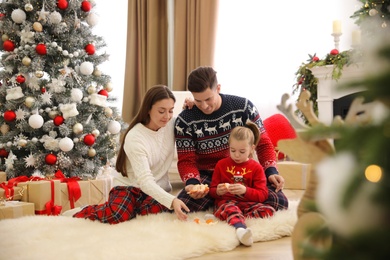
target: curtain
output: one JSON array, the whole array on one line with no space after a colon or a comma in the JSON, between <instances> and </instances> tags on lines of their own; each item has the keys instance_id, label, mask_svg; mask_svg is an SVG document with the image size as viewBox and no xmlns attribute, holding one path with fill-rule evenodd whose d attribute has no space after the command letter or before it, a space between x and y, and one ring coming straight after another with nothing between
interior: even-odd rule
<instances>
[{"instance_id":1,"label":"curtain","mask_svg":"<svg viewBox=\"0 0 390 260\"><path fill-rule=\"evenodd\" d=\"M168 0L129 0L128 7L127 46L126 54L124 90L122 112L122 117L125 122L130 122L137 112L141 104L142 99L148 88L158 84L168 85L169 70L168 65ZM188 73L195 68L202 65L213 65L217 20L218 0L174 0L174 8L174 31L172 76L172 90L186 90L187 78Z\"/></svg>"}]
</instances>

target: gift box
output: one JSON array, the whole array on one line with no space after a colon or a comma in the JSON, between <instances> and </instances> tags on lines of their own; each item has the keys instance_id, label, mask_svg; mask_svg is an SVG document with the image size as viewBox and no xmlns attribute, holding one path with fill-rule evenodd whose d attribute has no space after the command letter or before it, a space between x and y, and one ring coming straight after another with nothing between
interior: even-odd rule
<instances>
[{"instance_id":1,"label":"gift box","mask_svg":"<svg viewBox=\"0 0 390 260\"><path fill-rule=\"evenodd\" d=\"M0 205L0 220L2 219L6 219L22 217L23 216L34 215L34 203L23 202L17 201L6 201L5 203L1 204Z\"/></svg>"},{"instance_id":2,"label":"gift box","mask_svg":"<svg viewBox=\"0 0 390 260\"><path fill-rule=\"evenodd\" d=\"M311 167L311 164L307 164L291 161L283 161L277 163L277 168L279 172L280 175L285 179L285 183L284 188L287 189L306 189L309 179Z\"/></svg>"},{"instance_id":3,"label":"gift box","mask_svg":"<svg viewBox=\"0 0 390 260\"><path fill-rule=\"evenodd\" d=\"M0 171L0 183L6 182L7 180L7 176L5 172Z\"/></svg>"},{"instance_id":4,"label":"gift box","mask_svg":"<svg viewBox=\"0 0 390 260\"><path fill-rule=\"evenodd\" d=\"M108 200L108 196L111 189L113 185L113 180L111 176L107 176L107 178L103 178L92 180L90 180L90 204L100 204L104 203Z\"/></svg>"},{"instance_id":5,"label":"gift box","mask_svg":"<svg viewBox=\"0 0 390 260\"><path fill-rule=\"evenodd\" d=\"M4 182L0 184L0 200L22 200L23 195L26 193L26 188L24 187L22 187L8 186L6 182Z\"/></svg>"},{"instance_id":6,"label":"gift box","mask_svg":"<svg viewBox=\"0 0 390 260\"><path fill-rule=\"evenodd\" d=\"M60 184L62 213L70 209L77 207L88 205L90 204L90 181L88 180L84 181L80 180L81 181L76 181L64 182ZM73 184L77 184L76 186Z\"/></svg>"},{"instance_id":7,"label":"gift box","mask_svg":"<svg viewBox=\"0 0 390 260\"><path fill-rule=\"evenodd\" d=\"M60 184L61 184L59 180L43 180L39 181L35 181L27 182L27 188L28 194L27 196L28 202L34 203L35 209L35 214L40 215L56 215L60 214L61 210L61 191Z\"/></svg>"}]
</instances>

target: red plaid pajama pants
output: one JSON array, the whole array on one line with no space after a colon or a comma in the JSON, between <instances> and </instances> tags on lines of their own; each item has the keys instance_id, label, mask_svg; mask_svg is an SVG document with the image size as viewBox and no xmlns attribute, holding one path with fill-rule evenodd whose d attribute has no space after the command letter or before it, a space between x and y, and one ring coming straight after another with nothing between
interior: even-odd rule
<instances>
[{"instance_id":1,"label":"red plaid pajama pants","mask_svg":"<svg viewBox=\"0 0 390 260\"><path fill-rule=\"evenodd\" d=\"M93 220L97 220L103 223L115 224L129 220L136 217L136 215L145 215L171 211L150 196L141 191L139 188L128 186L118 186L111 189L109 196L108 201L103 204L86 206L80 211L73 215L73 217Z\"/></svg>"}]
</instances>

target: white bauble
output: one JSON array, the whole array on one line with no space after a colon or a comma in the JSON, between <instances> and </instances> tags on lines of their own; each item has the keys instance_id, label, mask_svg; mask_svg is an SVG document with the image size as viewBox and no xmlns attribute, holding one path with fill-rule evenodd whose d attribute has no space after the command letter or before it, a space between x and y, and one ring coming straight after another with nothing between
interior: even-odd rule
<instances>
[{"instance_id":1,"label":"white bauble","mask_svg":"<svg viewBox=\"0 0 390 260\"><path fill-rule=\"evenodd\" d=\"M12 11L11 16L12 20L16 23L19 24L23 23L26 19L26 13L22 10L20 9L16 9Z\"/></svg>"},{"instance_id":2,"label":"white bauble","mask_svg":"<svg viewBox=\"0 0 390 260\"><path fill-rule=\"evenodd\" d=\"M77 88L73 88L71 91L71 97L72 101L76 102L80 102L82 100L83 96L82 90Z\"/></svg>"},{"instance_id":3,"label":"white bauble","mask_svg":"<svg viewBox=\"0 0 390 260\"><path fill-rule=\"evenodd\" d=\"M86 19L86 20L89 26L90 25L92 27L98 24L99 20L99 16L97 14L93 13L89 13Z\"/></svg>"},{"instance_id":4,"label":"white bauble","mask_svg":"<svg viewBox=\"0 0 390 260\"><path fill-rule=\"evenodd\" d=\"M76 123L73 127L73 132L76 134L81 134L83 131L83 125L80 123Z\"/></svg>"},{"instance_id":5,"label":"white bauble","mask_svg":"<svg viewBox=\"0 0 390 260\"><path fill-rule=\"evenodd\" d=\"M44 122L44 121L43 117L37 114L34 114L29 117L29 124L32 128L37 129L41 127L42 127L42 126Z\"/></svg>"},{"instance_id":6,"label":"white bauble","mask_svg":"<svg viewBox=\"0 0 390 260\"><path fill-rule=\"evenodd\" d=\"M67 152L72 150L74 146L74 142L68 137L64 137L66 138L62 138L59 142L59 147L62 151Z\"/></svg>"},{"instance_id":7,"label":"white bauble","mask_svg":"<svg viewBox=\"0 0 390 260\"><path fill-rule=\"evenodd\" d=\"M29 3L28 2L25 6L25 9L27 12L31 12L33 9L33 5Z\"/></svg>"},{"instance_id":8,"label":"white bauble","mask_svg":"<svg viewBox=\"0 0 390 260\"><path fill-rule=\"evenodd\" d=\"M80 73L84 75L90 75L92 74L94 70L93 63L89 62L83 62L83 64L82 62L80 66L79 70L80 68Z\"/></svg>"},{"instance_id":9,"label":"white bauble","mask_svg":"<svg viewBox=\"0 0 390 260\"><path fill-rule=\"evenodd\" d=\"M60 13L56 11L55 11L51 13L50 12L49 18L49 22L52 24L58 24L62 21L62 17Z\"/></svg>"},{"instance_id":10,"label":"white bauble","mask_svg":"<svg viewBox=\"0 0 390 260\"><path fill-rule=\"evenodd\" d=\"M110 133L113 134L118 134L120 132L121 128L121 126L119 122L117 121L110 121L107 128Z\"/></svg>"}]
</instances>

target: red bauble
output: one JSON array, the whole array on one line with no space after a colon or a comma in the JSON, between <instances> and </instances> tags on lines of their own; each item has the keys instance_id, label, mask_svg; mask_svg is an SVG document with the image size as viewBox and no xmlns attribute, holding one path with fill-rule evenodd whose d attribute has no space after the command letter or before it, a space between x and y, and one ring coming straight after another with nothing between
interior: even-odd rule
<instances>
[{"instance_id":1,"label":"red bauble","mask_svg":"<svg viewBox=\"0 0 390 260\"><path fill-rule=\"evenodd\" d=\"M101 90L97 93L100 95L102 95L108 97L108 92L104 89Z\"/></svg>"},{"instance_id":2,"label":"red bauble","mask_svg":"<svg viewBox=\"0 0 390 260\"><path fill-rule=\"evenodd\" d=\"M11 122L15 120L16 118L16 113L14 111L10 110L9 110L5 112L4 113L4 118L7 122Z\"/></svg>"},{"instance_id":3,"label":"red bauble","mask_svg":"<svg viewBox=\"0 0 390 260\"><path fill-rule=\"evenodd\" d=\"M46 45L41 43L36 46L36 51L39 55L43 55L47 54L47 52Z\"/></svg>"},{"instance_id":4,"label":"red bauble","mask_svg":"<svg viewBox=\"0 0 390 260\"><path fill-rule=\"evenodd\" d=\"M83 1L81 4L81 9L85 12L89 12L91 9L91 3L88 1Z\"/></svg>"},{"instance_id":5,"label":"red bauble","mask_svg":"<svg viewBox=\"0 0 390 260\"><path fill-rule=\"evenodd\" d=\"M3 20L6 15L4 13L0 13L0 20Z\"/></svg>"},{"instance_id":6,"label":"red bauble","mask_svg":"<svg viewBox=\"0 0 390 260\"><path fill-rule=\"evenodd\" d=\"M315 55L312 59L312 61L316 62L317 61L320 59L316 56Z\"/></svg>"},{"instance_id":7,"label":"red bauble","mask_svg":"<svg viewBox=\"0 0 390 260\"><path fill-rule=\"evenodd\" d=\"M85 47L85 50L88 55L93 55L95 52L95 46L91 44L87 44Z\"/></svg>"},{"instance_id":8,"label":"red bauble","mask_svg":"<svg viewBox=\"0 0 390 260\"><path fill-rule=\"evenodd\" d=\"M16 81L21 84L25 82L25 77L23 75L19 75L16 77Z\"/></svg>"},{"instance_id":9,"label":"red bauble","mask_svg":"<svg viewBox=\"0 0 390 260\"><path fill-rule=\"evenodd\" d=\"M91 146L95 143L95 139L94 135L90 134L88 134L84 136L84 143L89 146Z\"/></svg>"},{"instance_id":10,"label":"red bauble","mask_svg":"<svg viewBox=\"0 0 390 260\"><path fill-rule=\"evenodd\" d=\"M45 162L50 165L54 165L57 161L57 156L53 154L47 154L45 158Z\"/></svg>"},{"instance_id":11,"label":"red bauble","mask_svg":"<svg viewBox=\"0 0 390 260\"><path fill-rule=\"evenodd\" d=\"M336 49L332 49L330 52L331 55L338 55L339 53L340 52Z\"/></svg>"},{"instance_id":12,"label":"red bauble","mask_svg":"<svg viewBox=\"0 0 390 260\"><path fill-rule=\"evenodd\" d=\"M42 94L46 92L46 88L45 87L41 87L40 91L41 91Z\"/></svg>"},{"instance_id":13,"label":"red bauble","mask_svg":"<svg viewBox=\"0 0 390 260\"><path fill-rule=\"evenodd\" d=\"M59 116L56 116L53 120L54 125L58 126L62 124L63 124L64 120L64 119L61 115L57 115Z\"/></svg>"},{"instance_id":14,"label":"red bauble","mask_svg":"<svg viewBox=\"0 0 390 260\"><path fill-rule=\"evenodd\" d=\"M15 49L15 45L14 42L11 41L11 40L7 40L3 42L3 48L5 51L9 51L10 52L14 50Z\"/></svg>"},{"instance_id":15,"label":"red bauble","mask_svg":"<svg viewBox=\"0 0 390 260\"><path fill-rule=\"evenodd\" d=\"M68 1L66 0L59 0L57 3L57 7L62 10L64 10L68 8Z\"/></svg>"},{"instance_id":16,"label":"red bauble","mask_svg":"<svg viewBox=\"0 0 390 260\"><path fill-rule=\"evenodd\" d=\"M3 148L1 149L0 150L0 157L4 157L4 158L8 156L9 152L8 154L8 151Z\"/></svg>"}]
</instances>

